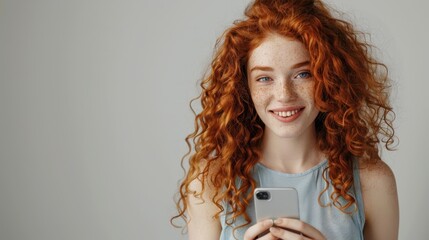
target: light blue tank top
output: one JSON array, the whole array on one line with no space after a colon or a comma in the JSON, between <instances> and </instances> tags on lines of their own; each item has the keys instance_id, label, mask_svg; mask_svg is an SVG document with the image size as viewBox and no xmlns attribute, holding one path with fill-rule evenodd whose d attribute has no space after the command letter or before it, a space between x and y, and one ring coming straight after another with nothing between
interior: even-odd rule
<instances>
[{"instance_id":1,"label":"light blue tank top","mask_svg":"<svg viewBox=\"0 0 429 240\"><path fill-rule=\"evenodd\" d=\"M363 240L363 229L365 221L364 209L360 185L359 172L357 164L354 164L353 171L354 183L350 190L351 195L356 199L357 204L350 207L347 211L352 213L348 214L341 211L332 205L325 207L320 206L318 201L319 195L326 186L326 182L322 179L323 170L329 166L327 160L302 173L294 174L290 174L279 172L269 169L261 164L256 164L253 173L253 177L257 183L257 187L292 187L297 190L299 199L299 206L300 220L310 224L323 233L327 239L332 239ZM231 226L228 226L225 221L230 218L225 214L231 209L228 205L224 204L224 211L220 218L222 228L220 240L229 240L242 239L247 228L256 223L253 199L249 204L246 212L252 220L251 224L237 229L233 232L233 228L246 223L243 217L238 218ZM321 197L322 203L326 204L331 202L330 195L333 191L331 182L329 188ZM327 174L325 178L329 179Z\"/></svg>"}]
</instances>

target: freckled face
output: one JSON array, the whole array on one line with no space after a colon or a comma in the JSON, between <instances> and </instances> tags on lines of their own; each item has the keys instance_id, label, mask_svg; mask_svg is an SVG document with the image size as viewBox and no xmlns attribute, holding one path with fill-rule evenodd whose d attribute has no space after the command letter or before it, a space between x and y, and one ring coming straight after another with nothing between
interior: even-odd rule
<instances>
[{"instance_id":1,"label":"freckled face","mask_svg":"<svg viewBox=\"0 0 429 240\"><path fill-rule=\"evenodd\" d=\"M265 125L265 130L278 136L278 137L295 138L314 131L314 121L319 112L314 103L314 81L310 71L310 59L309 54L302 43L298 41L275 34L269 36L256 48L251 52L247 66L248 85L255 108L259 116Z\"/></svg>"}]
</instances>

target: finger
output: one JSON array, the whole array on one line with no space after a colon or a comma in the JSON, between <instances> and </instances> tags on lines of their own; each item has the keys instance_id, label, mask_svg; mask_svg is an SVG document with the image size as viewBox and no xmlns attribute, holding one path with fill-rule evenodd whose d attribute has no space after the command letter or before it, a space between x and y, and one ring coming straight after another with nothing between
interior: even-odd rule
<instances>
[{"instance_id":1,"label":"finger","mask_svg":"<svg viewBox=\"0 0 429 240\"><path fill-rule=\"evenodd\" d=\"M252 240L256 238L259 235L273 226L273 221L272 219L269 219L259 222L247 229L244 236L244 240Z\"/></svg>"},{"instance_id":2,"label":"finger","mask_svg":"<svg viewBox=\"0 0 429 240\"><path fill-rule=\"evenodd\" d=\"M261 237L257 238L257 240L278 240L278 237L275 236L269 232L268 233Z\"/></svg>"},{"instance_id":3,"label":"finger","mask_svg":"<svg viewBox=\"0 0 429 240\"><path fill-rule=\"evenodd\" d=\"M312 239L325 239L322 233L318 230L312 226L302 221L296 219L288 218L279 218L274 221L274 225L278 227L280 227L292 230L303 234L308 237ZM293 232L289 231L287 231L291 233Z\"/></svg>"},{"instance_id":4,"label":"finger","mask_svg":"<svg viewBox=\"0 0 429 240\"><path fill-rule=\"evenodd\" d=\"M277 238L283 239L294 240L309 240L311 239L306 237L306 236L292 232L289 231L281 228L275 227L271 227L270 230L270 234L271 234Z\"/></svg>"}]
</instances>

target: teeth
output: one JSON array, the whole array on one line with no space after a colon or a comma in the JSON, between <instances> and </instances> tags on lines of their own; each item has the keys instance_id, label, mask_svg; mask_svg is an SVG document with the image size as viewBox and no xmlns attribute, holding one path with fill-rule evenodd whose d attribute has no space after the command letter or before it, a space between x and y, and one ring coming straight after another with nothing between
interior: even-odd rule
<instances>
[{"instance_id":1,"label":"teeth","mask_svg":"<svg viewBox=\"0 0 429 240\"><path fill-rule=\"evenodd\" d=\"M289 117L297 113L300 110L293 110L291 111L287 111L277 112L273 112L277 115L283 117Z\"/></svg>"}]
</instances>

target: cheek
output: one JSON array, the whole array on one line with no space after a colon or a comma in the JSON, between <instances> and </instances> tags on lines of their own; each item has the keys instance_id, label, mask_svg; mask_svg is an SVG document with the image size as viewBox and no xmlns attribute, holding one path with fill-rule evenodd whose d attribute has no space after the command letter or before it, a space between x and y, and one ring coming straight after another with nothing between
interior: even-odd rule
<instances>
[{"instance_id":1,"label":"cheek","mask_svg":"<svg viewBox=\"0 0 429 240\"><path fill-rule=\"evenodd\" d=\"M264 103L266 100L267 99L266 92L265 92L260 89L251 89L251 97L253 102L256 108L256 106L259 106L264 105Z\"/></svg>"},{"instance_id":2,"label":"cheek","mask_svg":"<svg viewBox=\"0 0 429 240\"><path fill-rule=\"evenodd\" d=\"M312 82L307 84L301 85L297 88L297 92L301 95L301 98L307 99L313 102L314 100L314 82Z\"/></svg>"}]
</instances>

